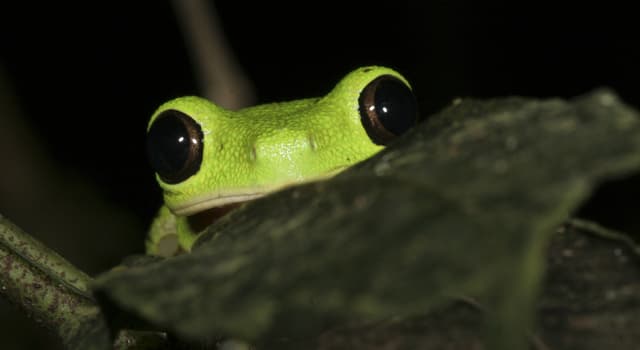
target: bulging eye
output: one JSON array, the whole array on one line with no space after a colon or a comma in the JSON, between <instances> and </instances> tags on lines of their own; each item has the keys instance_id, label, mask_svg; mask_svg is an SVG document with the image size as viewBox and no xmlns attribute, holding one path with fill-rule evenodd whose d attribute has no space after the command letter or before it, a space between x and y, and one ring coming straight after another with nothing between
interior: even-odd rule
<instances>
[{"instance_id":1,"label":"bulging eye","mask_svg":"<svg viewBox=\"0 0 640 350\"><path fill-rule=\"evenodd\" d=\"M154 121L147 134L147 151L150 162L155 171L165 183L174 184L184 181L196 173L200 168L202 162L203 144L203 134L200 125L188 115L176 110L168 110L161 113Z\"/></svg>"},{"instance_id":2,"label":"bulging eye","mask_svg":"<svg viewBox=\"0 0 640 350\"><path fill-rule=\"evenodd\" d=\"M375 144L382 145L386 145L394 139L404 133L417 124L418 120L417 104L414 96L410 88L401 80L391 75L382 75L369 83L362 91L359 98L359 111L363 126L369 137Z\"/></svg>"}]
</instances>

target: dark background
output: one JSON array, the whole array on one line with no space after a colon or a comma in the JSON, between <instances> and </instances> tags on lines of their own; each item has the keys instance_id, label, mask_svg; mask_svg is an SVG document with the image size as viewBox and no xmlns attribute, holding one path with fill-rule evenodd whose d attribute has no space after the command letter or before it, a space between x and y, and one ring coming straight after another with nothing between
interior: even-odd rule
<instances>
[{"instance_id":1,"label":"dark background","mask_svg":"<svg viewBox=\"0 0 640 350\"><path fill-rule=\"evenodd\" d=\"M378 64L395 67L413 83L424 115L438 111L457 97L493 97L511 95L570 98L601 86L611 86L629 105L640 107L637 85L640 75L637 24L631 6L613 2L575 3L543 1L441 1L337 2L300 2L281 4L270 2L218 1L216 5L226 34L238 60L255 85L259 103L323 95L347 72L361 65ZM191 62L170 3L165 1L133 2L6 4L0 5L0 67L9 83L1 93L13 95L31 135L48 161L91 189L92 194L124 216L133 238L112 240L115 247L106 248L104 233L86 232L82 238L48 237L45 229L29 229L31 221L39 220L38 203L33 203L33 215L12 215L11 203L3 203L0 211L90 273L102 272L128 254L142 252L146 228L162 200L145 157L144 140L147 120L157 106L170 98L199 92ZM39 346L41 338L27 339L26 333L12 332L18 340L0 340L15 347ZM30 325L6 308L0 306L0 319ZM80 219L71 215L56 219L56 224L74 226ZM607 214L596 207L587 211L606 220ZM70 194L63 200L83 203L83 197ZM0 159L0 168L12 167L12 159ZM627 188L638 188L638 181L631 181Z\"/></svg>"}]
</instances>

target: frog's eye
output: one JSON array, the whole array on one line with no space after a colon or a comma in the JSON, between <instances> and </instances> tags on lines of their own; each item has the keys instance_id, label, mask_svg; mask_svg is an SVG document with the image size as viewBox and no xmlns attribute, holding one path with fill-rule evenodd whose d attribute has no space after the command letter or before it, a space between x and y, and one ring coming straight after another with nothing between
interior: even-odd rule
<instances>
[{"instance_id":1,"label":"frog's eye","mask_svg":"<svg viewBox=\"0 0 640 350\"><path fill-rule=\"evenodd\" d=\"M196 173L201 166L203 149L203 134L200 125L189 116L176 110L168 110L163 112L155 119L148 132L147 139L147 152L151 165L163 181L170 184L175 184L183 181Z\"/></svg>"},{"instance_id":2,"label":"frog's eye","mask_svg":"<svg viewBox=\"0 0 640 350\"><path fill-rule=\"evenodd\" d=\"M401 135L414 126L418 122L417 104L414 96L410 88L401 80L391 75L382 75L369 83L362 91L359 98L359 111L361 118L361 122L369 137L375 144L382 145L386 145L396 137Z\"/></svg>"}]
</instances>

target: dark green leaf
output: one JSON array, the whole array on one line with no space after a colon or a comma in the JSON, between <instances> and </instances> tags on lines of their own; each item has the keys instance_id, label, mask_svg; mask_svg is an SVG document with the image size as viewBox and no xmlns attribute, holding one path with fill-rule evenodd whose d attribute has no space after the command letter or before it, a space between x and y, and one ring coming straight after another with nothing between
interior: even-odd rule
<instances>
[{"instance_id":1,"label":"dark green leaf","mask_svg":"<svg viewBox=\"0 0 640 350\"><path fill-rule=\"evenodd\" d=\"M373 321L396 316L419 315L451 304L454 296L473 296L491 311L487 318L489 349L522 349L529 328L544 266L544 249L555 227L564 221L589 195L600 180L640 171L640 124L637 113L621 104L611 92L603 90L572 101L512 98L483 101L460 100L375 157L330 180L289 189L251 203L211 227L191 254L104 275L97 280L96 289L110 304L188 339L199 341L219 335L241 337L265 345L283 337L294 340L317 334L324 326L359 321Z\"/></svg>"}]
</instances>

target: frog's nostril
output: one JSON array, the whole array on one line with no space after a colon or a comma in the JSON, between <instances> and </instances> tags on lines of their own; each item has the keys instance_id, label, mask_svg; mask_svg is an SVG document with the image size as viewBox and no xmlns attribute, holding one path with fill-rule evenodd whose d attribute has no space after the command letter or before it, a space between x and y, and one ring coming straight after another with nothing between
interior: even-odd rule
<instances>
[{"instance_id":1,"label":"frog's nostril","mask_svg":"<svg viewBox=\"0 0 640 350\"><path fill-rule=\"evenodd\" d=\"M249 158L252 163L254 163L257 159L257 152L255 144L251 146L249 154Z\"/></svg>"},{"instance_id":2,"label":"frog's nostril","mask_svg":"<svg viewBox=\"0 0 640 350\"><path fill-rule=\"evenodd\" d=\"M316 151L317 149L317 144L315 138L313 134L309 134L307 137L307 139L309 146L312 151Z\"/></svg>"}]
</instances>

